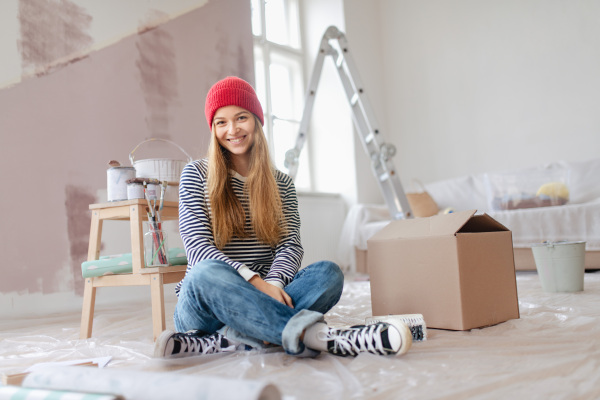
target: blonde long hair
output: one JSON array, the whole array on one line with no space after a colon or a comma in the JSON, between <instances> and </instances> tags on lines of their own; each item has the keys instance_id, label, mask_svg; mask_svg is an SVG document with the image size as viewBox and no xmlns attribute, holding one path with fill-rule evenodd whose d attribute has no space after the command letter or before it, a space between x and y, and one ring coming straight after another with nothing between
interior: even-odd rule
<instances>
[{"instance_id":1,"label":"blonde long hair","mask_svg":"<svg viewBox=\"0 0 600 400\"><path fill-rule=\"evenodd\" d=\"M248 196L251 225L260 242L275 247L287 231L282 206L282 202L274 175L275 170L271 162L267 144L260 120L254 114L255 126L254 142L250 150L250 171L244 186L244 195ZM208 154L208 185L211 213L211 223L216 247L221 249L235 237L248 237L250 233L245 230L246 215L241 203L234 192L230 172L234 168L228 151L221 146L216 138L216 129L213 123L211 141Z\"/></svg>"}]
</instances>

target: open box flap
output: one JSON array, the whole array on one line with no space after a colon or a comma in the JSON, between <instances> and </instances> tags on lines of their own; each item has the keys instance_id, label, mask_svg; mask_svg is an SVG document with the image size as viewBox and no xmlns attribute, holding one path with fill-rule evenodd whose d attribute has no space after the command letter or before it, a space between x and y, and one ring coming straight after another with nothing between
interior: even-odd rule
<instances>
[{"instance_id":1,"label":"open box flap","mask_svg":"<svg viewBox=\"0 0 600 400\"><path fill-rule=\"evenodd\" d=\"M475 214L477 210L468 210L459 212L447 214L437 215L431 217L392 221L382 229L371 237L370 241L381 241L397 239L425 237L452 235L459 231Z\"/></svg>"},{"instance_id":2,"label":"open box flap","mask_svg":"<svg viewBox=\"0 0 600 400\"><path fill-rule=\"evenodd\" d=\"M471 218L461 227L460 232L468 233L469 232L483 232L506 231L510 230L502 224L497 221L489 215L485 213L481 215L475 215Z\"/></svg>"}]
</instances>

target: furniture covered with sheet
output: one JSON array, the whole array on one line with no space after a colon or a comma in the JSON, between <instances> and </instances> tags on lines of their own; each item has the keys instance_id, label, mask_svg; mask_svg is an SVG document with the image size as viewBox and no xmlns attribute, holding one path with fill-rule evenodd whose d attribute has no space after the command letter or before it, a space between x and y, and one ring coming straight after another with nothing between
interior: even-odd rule
<instances>
[{"instance_id":1,"label":"furniture covered with sheet","mask_svg":"<svg viewBox=\"0 0 600 400\"><path fill-rule=\"evenodd\" d=\"M586 241L586 269L600 269L600 158L588 161L574 162L562 161L523 170L524 174L532 170L555 170L560 169L568 172L569 201L565 205L504 210L493 209L490 202L488 176L484 174L465 176L426 184L425 188L438 205L441 211L448 209L459 211L475 209L480 213L487 213L512 231L515 260L515 265L518 270L535 270L535 265L531 249L532 244L547 241ZM346 219L340 240L338 255L342 265L361 272L366 272L365 263L368 238L388 224L390 219L386 206L358 204L351 209ZM515 171L517 175L521 172Z\"/></svg>"}]
</instances>

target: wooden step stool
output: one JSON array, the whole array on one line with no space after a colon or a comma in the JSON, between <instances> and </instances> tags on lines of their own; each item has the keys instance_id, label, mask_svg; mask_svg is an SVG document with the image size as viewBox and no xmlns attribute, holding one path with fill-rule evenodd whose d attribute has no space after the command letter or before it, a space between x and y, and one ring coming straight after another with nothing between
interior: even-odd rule
<instances>
[{"instance_id":1,"label":"wooden step stool","mask_svg":"<svg viewBox=\"0 0 600 400\"><path fill-rule=\"evenodd\" d=\"M96 287L125 286L150 286L153 327L153 335L154 341L166 327L165 318L164 291L164 284L179 282L185 276L186 265L162 267L146 267L144 262L143 221L147 219L147 201L142 199L94 204L89 205L92 214L88 255L88 261L99 260L103 220L130 220L130 226L132 257L132 273L119 274L85 278L85 282L80 333L80 339L91 338L95 304ZM178 220L178 202L165 202L161 213L162 221Z\"/></svg>"}]
</instances>

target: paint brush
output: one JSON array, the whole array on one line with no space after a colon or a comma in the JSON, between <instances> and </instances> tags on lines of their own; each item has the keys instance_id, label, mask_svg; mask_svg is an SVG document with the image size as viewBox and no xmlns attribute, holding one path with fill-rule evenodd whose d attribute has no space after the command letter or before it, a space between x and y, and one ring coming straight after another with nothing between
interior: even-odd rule
<instances>
[{"instance_id":1,"label":"paint brush","mask_svg":"<svg viewBox=\"0 0 600 400\"><path fill-rule=\"evenodd\" d=\"M144 195L149 207L153 210L151 211L152 217L154 217L154 207L152 207L152 204L149 197L147 190L147 183L148 182L144 181L143 182Z\"/></svg>"},{"instance_id":2,"label":"paint brush","mask_svg":"<svg viewBox=\"0 0 600 400\"><path fill-rule=\"evenodd\" d=\"M152 260L152 264L153 264L158 254L158 257L161 262L161 263L166 264L166 255L164 254L164 250L165 251L163 246L166 238L163 237L157 250L156 253L154 253Z\"/></svg>"},{"instance_id":3,"label":"paint brush","mask_svg":"<svg viewBox=\"0 0 600 400\"><path fill-rule=\"evenodd\" d=\"M149 265L153 264L157 256L161 264L167 264L168 260L165 252L164 243L166 238L160 229L160 225L156 223L155 217L151 215L150 207L146 207L146 211L148 216L149 224L149 233L151 233L153 242L152 257L151 261Z\"/></svg>"},{"instance_id":4,"label":"paint brush","mask_svg":"<svg viewBox=\"0 0 600 400\"><path fill-rule=\"evenodd\" d=\"M148 186L146 181L143 181L144 193L144 195L148 204L150 208L153 222L156 222L156 211L155 213L156 205L156 201L154 200L155 201L150 200L148 193Z\"/></svg>"},{"instance_id":5,"label":"paint brush","mask_svg":"<svg viewBox=\"0 0 600 400\"><path fill-rule=\"evenodd\" d=\"M162 211L164 203L164 199L167 188L168 182L167 180L161 182L161 189L160 202L159 211Z\"/></svg>"},{"instance_id":6,"label":"paint brush","mask_svg":"<svg viewBox=\"0 0 600 400\"><path fill-rule=\"evenodd\" d=\"M147 182L143 180L144 194L144 195L148 204L147 210L149 211L149 216L148 214L149 221L150 226L151 224L151 229L155 232L159 230L159 227L156 220L155 209L155 205L150 199L147 190Z\"/></svg>"},{"instance_id":7,"label":"paint brush","mask_svg":"<svg viewBox=\"0 0 600 400\"><path fill-rule=\"evenodd\" d=\"M163 246L165 238L164 238L161 230L160 213L156 209L156 198L151 201L148 194L148 185L146 181L143 181L144 195L148 204L146 208L148 215L150 230L152 234L154 245L156 252L154 252L151 262L152 265L157 255L161 264L168 264L168 260L164 246ZM161 192L161 202L163 197Z\"/></svg>"}]
</instances>

